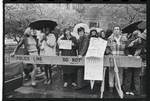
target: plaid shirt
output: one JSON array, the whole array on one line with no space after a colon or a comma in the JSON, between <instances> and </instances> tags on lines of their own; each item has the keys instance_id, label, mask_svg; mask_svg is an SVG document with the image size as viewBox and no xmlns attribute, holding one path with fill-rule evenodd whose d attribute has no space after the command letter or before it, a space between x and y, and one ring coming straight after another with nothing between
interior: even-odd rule
<instances>
[{"instance_id":1,"label":"plaid shirt","mask_svg":"<svg viewBox=\"0 0 150 101\"><path fill-rule=\"evenodd\" d=\"M127 46L127 38L125 36L121 35L121 37L119 41L120 43L118 46L117 41L114 36L114 35L113 35L108 38L107 49L106 47L107 54L112 55L123 55L121 56L125 55L125 50Z\"/></svg>"}]
</instances>

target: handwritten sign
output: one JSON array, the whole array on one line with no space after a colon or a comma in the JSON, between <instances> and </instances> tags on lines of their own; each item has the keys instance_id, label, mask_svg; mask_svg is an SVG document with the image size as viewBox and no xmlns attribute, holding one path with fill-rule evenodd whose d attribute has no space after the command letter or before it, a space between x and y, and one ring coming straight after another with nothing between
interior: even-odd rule
<instances>
[{"instance_id":1,"label":"handwritten sign","mask_svg":"<svg viewBox=\"0 0 150 101\"><path fill-rule=\"evenodd\" d=\"M103 76L103 59L105 50L107 43L108 42L100 38L92 38L90 39L90 43L85 59L85 66L84 79L87 80L102 80Z\"/></svg>"},{"instance_id":2,"label":"handwritten sign","mask_svg":"<svg viewBox=\"0 0 150 101\"><path fill-rule=\"evenodd\" d=\"M104 55L104 54L107 43L108 42L100 38L91 38L90 43L87 54L85 55L89 57L89 56L93 56L98 57L96 56L101 57Z\"/></svg>"},{"instance_id":3,"label":"handwritten sign","mask_svg":"<svg viewBox=\"0 0 150 101\"><path fill-rule=\"evenodd\" d=\"M101 58L89 57L91 58L86 58L85 61L86 62L85 66L86 70L85 68L84 79L87 80L102 80L103 70L103 63L102 58Z\"/></svg>"},{"instance_id":4,"label":"handwritten sign","mask_svg":"<svg viewBox=\"0 0 150 101\"><path fill-rule=\"evenodd\" d=\"M62 49L67 49L71 50L72 46L72 41L68 40L59 40L59 48Z\"/></svg>"}]
</instances>

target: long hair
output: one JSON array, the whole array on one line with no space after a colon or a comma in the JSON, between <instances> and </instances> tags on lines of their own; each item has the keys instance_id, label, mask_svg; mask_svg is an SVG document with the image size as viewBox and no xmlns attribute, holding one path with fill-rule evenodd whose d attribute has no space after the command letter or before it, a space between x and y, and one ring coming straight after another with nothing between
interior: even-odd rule
<instances>
[{"instance_id":1,"label":"long hair","mask_svg":"<svg viewBox=\"0 0 150 101\"><path fill-rule=\"evenodd\" d=\"M64 28L63 32L64 34L65 39L66 37L65 31L66 32L68 29L70 31L69 28ZM71 31L70 33L69 31L70 37L71 35Z\"/></svg>"},{"instance_id":2,"label":"long hair","mask_svg":"<svg viewBox=\"0 0 150 101\"><path fill-rule=\"evenodd\" d=\"M101 30L100 32L100 36L103 40L102 33L103 31L105 35L104 39L105 37L106 39L106 34L104 30Z\"/></svg>"},{"instance_id":3,"label":"long hair","mask_svg":"<svg viewBox=\"0 0 150 101\"><path fill-rule=\"evenodd\" d=\"M112 35L113 31L111 29L107 29L106 32L106 36L105 34L106 38L108 38Z\"/></svg>"},{"instance_id":4,"label":"long hair","mask_svg":"<svg viewBox=\"0 0 150 101\"><path fill-rule=\"evenodd\" d=\"M31 28L29 27L25 30L24 35L24 36L29 37L30 36L30 32Z\"/></svg>"},{"instance_id":5,"label":"long hair","mask_svg":"<svg viewBox=\"0 0 150 101\"><path fill-rule=\"evenodd\" d=\"M98 30L94 29L90 31L90 36L88 37L92 38L90 37L96 37L97 39L98 35L97 31ZM97 33L93 36L92 36L92 32L95 31Z\"/></svg>"}]
</instances>

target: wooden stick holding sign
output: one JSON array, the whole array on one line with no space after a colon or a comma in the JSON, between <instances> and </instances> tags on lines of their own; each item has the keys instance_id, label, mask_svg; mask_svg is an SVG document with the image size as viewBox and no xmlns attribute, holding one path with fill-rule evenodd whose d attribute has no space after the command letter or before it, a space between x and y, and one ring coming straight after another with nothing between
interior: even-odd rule
<instances>
[{"instance_id":1,"label":"wooden stick holding sign","mask_svg":"<svg viewBox=\"0 0 150 101\"><path fill-rule=\"evenodd\" d=\"M103 70L103 78L101 88L101 98L103 98L103 94L105 85L105 75L106 67L104 67Z\"/></svg>"},{"instance_id":2,"label":"wooden stick holding sign","mask_svg":"<svg viewBox=\"0 0 150 101\"><path fill-rule=\"evenodd\" d=\"M118 83L115 83L116 89L121 99L122 97L123 99L123 90L122 92L120 81L118 71L119 73L118 68L116 63L116 59L114 57L114 65L115 65L114 67L115 75L116 80L117 78L116 82Z\"/></svg>"}]
</instances>

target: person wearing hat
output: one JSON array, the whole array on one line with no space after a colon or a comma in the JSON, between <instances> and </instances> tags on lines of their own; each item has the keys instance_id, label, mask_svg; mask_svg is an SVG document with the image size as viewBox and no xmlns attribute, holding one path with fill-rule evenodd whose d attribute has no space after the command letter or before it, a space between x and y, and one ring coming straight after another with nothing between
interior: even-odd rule
<instances>
[{"instance_id":1,"label":"person wearing hat","mask_svg":"<svg viewBox=\"0 0 150 101\"><path fill-rule=\"evenodd\" d=\"M39 48L38 39L36 37L36 30L32 28L27 28L24 33L24 35L21 39L20 43L18 44L14 50L14 52L9 55L14 56L20 47L24 44L24 47L28 55L39 55ZM35 80L36 73L37 69L37 65L35 64L31 64L33 65L33 69L31 73L31 86L33 87L37 87Z\"/></svg>"},{"instance_id":2,"label":"person wearing hat","mask_svg":"<svg viewBox=\"0 0 150 101\"><path fill-rule=\"evenodd\" d=\"M136 30L137 31L134 31L129 41L128 42L127 55L130 56L135 56L136 58L140 58L141 56L141 59L144 54L146 55L146 34L144 33L141 34L140 31ZM127 68L126 71L125 86L125 91L127 95L140 95L140 76L141 68ZM133 74L133 77L135 88L133 91L131 90L132 76ZM147 59L142 59L142 61L144 61Z\"/></svg>"},{"instance_id":3,"label":"person wearing hat","mask_svg":"<svg viewBox=\"0 0 150 101\"><path fill-rule=\"evenodd\" d=\"M93 27L90 29L89 40L92 36L93 37L97 38L98 36L98 35L97 31L95 27Z\"/></svg>"}]
</instances>

